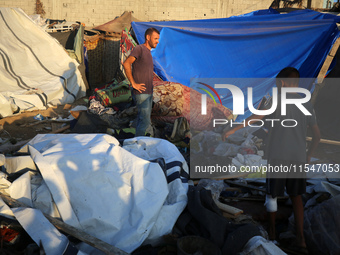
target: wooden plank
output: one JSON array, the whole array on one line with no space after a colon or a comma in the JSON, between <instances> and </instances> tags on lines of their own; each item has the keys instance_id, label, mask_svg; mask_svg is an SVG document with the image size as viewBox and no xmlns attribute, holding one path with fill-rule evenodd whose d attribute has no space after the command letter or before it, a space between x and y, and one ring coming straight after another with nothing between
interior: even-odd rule
<instances>
[{"instance_id":1,"label":"wooden plank","mask_svg":"<svg viewBox=\"0 0 340 255\"><path fill-rule=\"evenodd\" d=\"M57 130L51 132L51 134L55 134L64 132L65 131L70 128L70 125L68 125L64 127Z\"/></svg>"},{"instance_id":2,"label":"wooden plank","mask_svg":"<svg viewBox=\"0 0 340 255\"><path fill-rule=\"evenodd\" d=\"M235 201L248 201L261 202L265 202L265 197L223 197L219 199L221 199L226 202ZM280 202L287 201L289 197L277 197L277 200Z\"/></svg>"},{"instance_id":3,"label":"wooden plank","mask_svg":"<svg viewBox=\"0 0 340 255\"><path fill-rule=\"evenodd\" d=\"M56 131L56 130L60 129L62 124L60 123L52 122L51 124L52 132Z\"/></svg>"},{"instance_id":4,"label":"wooden plank","mask_svg":"<svg viewBox=\"0 0 340 255\"><path fill-rule=\"evenodd\" d=\"M226 212L222 212L222 215L226 218L230 219L234 219L238 217L236 216Z\"/></svg>"},{"instance_id":5,"label":"wooden plank","mask_svg":"<svg viewBox=\"0 0 340 255\"><path fill-rule=\"evenodd\" d=\"M223 197L222 200L226 202L235 201L250 201L259 202L263 202L265 201L265 197L258 198L248 197Z\"/></svg>"},{"instance_id":6,"label":"wooden plank","mask_svg":"<svg viewBox=\"0 0 340 255\"><path fill-rule=\"evenodd\" d=\"M44 213L44 216L58 229L78 239L79 240L88 244L107 254L112 255L126 255L130 254L124 251L109 244L97 238L92 236L81 230L67 224L57 219L52 217L49 215ZM10 206L11 207L28 207L28 206L0 192L0 195L4 202Z\"/></svg>"},{"instance_id":7,"label":"wooden plank","mask_svg":"<svg viewBox=\"0 0 340 255\"><path fill-rule=\"evenodd\" d=\"M71 121L69 120L55 120L49 119L46 119L42 120L36 121L28 123L26 123L19 126L22 127L30 127L41 124L48 123L68 123Z\"/></svg>"},{"instance_id":8,"label":"wooden plank","mask_svg":"<svg viewBox=\"0 0 340 255\"><path fill-rule=\"evenodd\" d=\"M312 4L312 0L307 0L307 9L311 9Z\"/></svg>"},{"instance_id":9,"label":"wooden plank","mask_svg":"<svg viewBox=\"0 0 340 255\"><path fill-rule=\"evenodd\" d=\"M319 92L325 85L323 82L323 81L328 70L336 54L340 44L340 36L335 42L332 47L328 55L325 60L317 77L317 83L315 86L315 88L311 98L311 101L313 105L315 104L317 96Z\"/></svg>"},{"instance_id":10,"label":"wooden plank","mask_svg":"<svg viewBox=\"0 0 340 255\"><path fill-rule=\"evenodd\" d=\"M203 179L220 180L233 179L238 178L242 178L246 177L249 173L237 173L237 172L234 174L228 174L216 176L214 176L207 178L201 178ZM194 179L193 181L194 185L197 185L198 184L200 179Z\"/></svg>"},{"instance_id":11,"label":"wooden plank","mask_svg":"<svg viewBox=\"0 0 340 255\"><path fill-rule=\"evenodd\" d=\"M19 126L23 127L30 127L41 124L45 123L49 121L50 120L46 119L44 120L40 120L29 123L26 123Z\"/></svg>"},{"instance_id":12,"label":"wooden plank","mask_svg":"<svg viewBox=\"0 0 340 255\"><path fill-rule=\"evenodd\" d=\"M339 47L340 43L340 38L337 38L325 60L321 69L317 77L318 79L318 83L322 83L329 68L334 58L335 57Z\"/></svg>"},{"instance_id":13,"label":"wooden plank","mask_svg":"<svg viewBox=\"0 0 340 255\"><path fill-rule=\"evenodd\" d=\"M235 191L241 193L242 193L242 190L240 188L234 187L228 187L223 190L225 191L231 191L231 192Z\"/></svg>"},{"instance_id":14,"label":"wooden plank","mask_svg":"<svg viewBox=\"0 0 340 255\"><path fill-rule=\"evenodd\" d=\"M338 145L338 146L340 145L340 141L329 140L325 139L320 139L320 143L322 143L334 145ZM307 142L308 141L312 141L312 137L306 137Z\"/></svg>"},{"instance_id":15,"label":"wooden plank","mask_svg":"<svg viewBox=\"0 0 340 255\"><path fill-rule=\"evenodd\" d=\"M255 186L246 184L239 183L228 180L224 180L224 182L230 185L234 185L237 186L251 189L260 191L265 192L266 192L266 190L262 188L259 188Z\"/></svg>"},{"instance_id":16,"label":"wooden plank","mask_svg":"<svg viewBox=\"0 0 340 255\"><path fill-rule=\"evenodd\" d=\"M245 177L250 173L239 172L235 172L237 173L222 175L218 176L210 178L210 179L219 180L233 179L237 178L241 178Z\"/></svg>"},{"instance_id":17,"label":"wooden plank","mask_svg":"<svg viewBox=\"0 0 340 255\"><path fill-rule=\"evenodd\" d=\"M243 213L243 210L236 208L232 206L228 205L225 204L220 202L220 201L215 200L215 202L219 209L234 216L235 216L239 215Z\"/></svg>"}]
</instances>

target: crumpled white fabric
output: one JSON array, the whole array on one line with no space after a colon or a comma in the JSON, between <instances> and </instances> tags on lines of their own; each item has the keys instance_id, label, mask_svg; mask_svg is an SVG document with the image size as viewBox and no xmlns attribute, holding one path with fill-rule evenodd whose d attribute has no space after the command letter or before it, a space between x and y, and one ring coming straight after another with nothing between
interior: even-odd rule
<instances>
[{"instance_id":1,"label":"crumpled white fabric","mask_svg":"<svg viewBox=\"0 0 340 255\"><path fill-rule=\"evenodd\" d=\"M170 232L178 216L187 204L186 192L187 188L179 178L168 185L163 171L157 163L152 163L135 155L141 156L137 148L129 147L130 152L119 146L119 142L114 138L108 135L98 134L49 134L36 136L28 145L31 156L43 176L44 181L51 193L63 221L127 252L132 252L145 241L153 242L163 234ZM163 140L150 138L146 143L150 153L146 158L157 157L164 157L168 160L185 161L175 146ZM180 170L170 169L168 173ZM40 196L37 192L34 196ZM185 163L184 169L188 168ZM169 193L169 189L174 191Z\"/></svg>"},{"instance_id":2,"label":"crumpled white fabric","mask_svg":"<svg viewBox=\"0 0 340 255\"><path fill-rule=\"evenodd\" d=\"M239 254L242 255L273 255L271 254L280 255L285 255L286 253L284 252L272 242L265 239L261 236L254 236L254 237L250 239L244 247L243 251Z\"/></svg>"},{"instance_id":3,"label":"crumpled white fabric","mask_svg":"<svg viewBox=\"0 0 340 255\"><path fill-rule=\"evenodd\" d=\"M187 202L188 183L183 177L177 178L168 184L169 193L162 207L155 224L145 242L155 244L159 242L162 236L171 233L173 227L177 220L177 219L186 206ZM124 141L123 148L135 155L146 160L153 160L157 158L163 158L167 164L176 161L181 162L183 170L189 175L189 170L186 162L183 156L179 152L176 146L166 140L146 137L138 137L136 138L128 139ZM180 167L176 166L168 169L166 172L167 176L181 171Z\"/></svg>"},{"instance_id":4,"label":"crumpled white fabric","mask_svg":"<svg viewBox=\"0 0 340 255\"><path fill-rule=\"evenodd\" d=\"M66 236L62 234L47 220L40 210L35 209L31 208L24 208L21 207L17 208L13 208L12 210L16 218L20 224L35 242L38 246L41 243L43 247L46 254L51 255L58 255L63 254L67 247L69 242Z\"/></svg>"},{"instance_id":5,"label":"crumpled white fabric","mask_svg":"<svg viewBox=\"0 0 340 255\"><path fill-rule=\"evenodd\" d=\"M0 46L0 53L1 57L0 66L0 78L1 82L0 91L0 116L4 117L12 115L17 109L24 110L46 109L48 103L55 105L61 104L72 103L76 99L85 96L86 88L78 68L78 62L70 58L64 48L53 38L37 25L19 8L10 8L0 7L1 14L0 25L1 29Z\"/></svg>"}]
</instances>

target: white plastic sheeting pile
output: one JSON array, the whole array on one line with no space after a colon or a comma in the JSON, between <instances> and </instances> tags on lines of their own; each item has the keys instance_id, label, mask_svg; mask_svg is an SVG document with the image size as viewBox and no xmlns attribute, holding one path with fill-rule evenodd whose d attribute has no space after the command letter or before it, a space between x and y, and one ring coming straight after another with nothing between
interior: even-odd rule
<instances>
[{"instance_id":1,"label":"white plastic sheeting pile","mask_svg":"<svg viewBox=\"0 0 340 255\"><path fill-rule=\"evenodd\" d=\"M272 242L265 239L261 236L255 236L249 240L243 249L243 251L239 254L242 255L274 255L272 254L279 255L287 255L283 251Z\"/></svg>"},{"instance_id":2,"label":"white plastic sheeting pile","mask_svg":"<svg viewBox=\"0 0 340 255\"><path fill-rule=\"evenodd\" d=\"M1 33L0 42L0 116L4 117L12 115L19 108L22 110L29 110L44 109L48 103L53 105L71 103L76 99L85 95L86 89L80 73L78 69L78 63L69 57L64 48L53 38L37 25L19 8L0 8L0 29Z\"/></svg>"},{"instance_id":3,"label":"white plastic sheeting pile","mask_svg":"<svg viewBox=\"0 0 340 255\"><path fill-rule=\"evenodd\" d=\"M114 138L108 135L98 134L65 134L51 135L47 134L37 136L28 143L27 147L31 157L42 175L26 172L12 183L8 190L11 196L48 214L54 216L60 215L63 221L127 252L131 252L144 243L155 243L161 236L170 233L178 217L186 205L188 185L184 176L189 172L185 160L174 145L164 140L152 138L137 138L126 140L123 147L119 146L119 142ZM166 175L158 163L152 163L148 160L163 158L167 166ZM8 163L12 160L5 158Z\"/></svg>"},{"instance_id":4,"label":"white plastic sheeting pile","mask_svg":"<svg viewBox=\"0 0 340 255\"><path fill-rule=\"evenodd\" d=\"M51 255L59 255L64 253L68 246L69 242L66 236L62 234L47 220L40 210L31 208L9 208L5 202L0 198L0 210L1 214L7 217L12 218L17 220L35 242L41 246L42 246L46 254Z\"/></svg>"}]
</instances>

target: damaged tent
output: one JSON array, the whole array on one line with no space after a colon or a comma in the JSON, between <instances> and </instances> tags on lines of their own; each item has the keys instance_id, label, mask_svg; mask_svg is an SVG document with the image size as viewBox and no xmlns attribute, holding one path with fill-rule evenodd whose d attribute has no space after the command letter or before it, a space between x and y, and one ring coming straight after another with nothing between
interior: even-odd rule
<instances>
[{"instance_id":1,"label":"damaged tent","mask_svg":"<svg viewBox=\"0 0 340 255\"><path fill-rule=\"evenodd\" d=\"M89 87L88 82L86 78L86 71L84 51L84 27L82 24L74 23L70 26L67 26L67 28L50 28L45 30L53 37L58 40L59 43L64 47L71 58L76 60L79 64L78 68L80 72L87 90ZM63 24L53 25L54 26L63 26Z\"/></svg>"},{"instance_id":2,"label":"damaged tent","mask_svg":"<svg viewBox=\"0 0 340 255\"><path fill-rule=\"evenodd\" d=\"M0 116L5 117L21 110L30 110L45 109L48 103L53 105L71 103L75 100L85 95L86 89L80 73L78 70L78 64L76 60L71 59L60 44L32 21L20 8L0 8L0 26L1 30L0 47L0 53L1 57L0 66L0 75L1 79L0 92Z\"/></svg>"},{"instance_id":3,"label":"damaged tent","mask_svg":"<svg viewBox=\"0 0 340 255\"><path fill-rule=\"evenodd\" d=\"M95 27L92 29L97 30L104 31L108 33L121 33L124 29L130 30L131 26L131 22L140 22L140 20L139 20L134 17L133 18L132 12L125 11L120 17L116 17L116 18L104 24Z\"/></svg>"},{"instance_id":4,"label":"damaged tent","mask_svg":"<svg viewBox=\"0 0 340 255\"><path fill-rule=\"evenodd\" d=\"M301 77L310 78L315 78L318 74L327 55L339 34L336 22L340 22L340 18L334 15L321 13L309 10L300 10L291 12L287 14L281 14L272 9L268 9L229 18L201 20L152 22L132 22L132 26L137 39L140 43L144 42L144 33L147 28L154 27L160 30L160 40L157 48L152 51L156 73L165 80L180 83L195 88L199 85L193 80L191 84L189 79L196 78L274 78L282 68L289 66L295 67L300 71ZM258 105L264 95L271 93L271 88L275 85L271 82L255 84L249 81L239 85L245 96L247 95L247 86L255 88L253 97L254 105ZM221 97L224 106L232 109L232 95L225 90L215 89ZM313 83L306 83L302 87L313 90ZM242 118L247 117L250 113L245 106L245 114Z\"/></svg>"}]
</instances>

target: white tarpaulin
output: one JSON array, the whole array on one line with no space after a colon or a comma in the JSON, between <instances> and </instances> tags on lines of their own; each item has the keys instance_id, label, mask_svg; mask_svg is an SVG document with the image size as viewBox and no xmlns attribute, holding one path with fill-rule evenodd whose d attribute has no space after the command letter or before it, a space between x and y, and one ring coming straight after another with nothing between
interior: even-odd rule
<instances>
[{"instance_id":1,"label":"white tarpaulin","mask_svg":"<svg viewBox=\"0 0 340 255\"><path fill-rule=\"evenodd\" d=\"M167 140L144 137L136 137L138 138L128 139L124 141L123 148L135 155L143 159L150 160L154 160L158 158L164 158L166 165L166 172L169 190L169 194L166 199L160 212L155 225L151 231L150 235L148 237L147 242L157 242L162 235L170 233L172 229L172 227L176 222L181 213L184 209L187 203L187 197L188 187L186 175L190 173L186 162L175 146L167 141Z\"/></svg>"},{"instance_id":2,"label":"white tarpaulin","mask_svg":"<svg viewBox=\"0 0 340 255\"><path fill-rule=\"evenodd\" d=\"M69 242L66 236L62 234L46 219L40 210L29 208L13 208L12 210L16 218L20 224L36 243L43 246L44 250L47 255L58 255L63 254L66 249Z\"/></svg>"},{"instance_id":3,"label":"white tarpaulin","mask_svg":"<svg viewBox=\"0 0 340 255\"><path fill-rule=\"evenodd\" d=\"M85 86L78 68L78 63L69 57L64 48L53 38L37 25L19 8L0 8L0 99L0 116L5 117L10 115L19 108L22 110L44 109L49 102L53 105L71 103L76 99L85 95Z\"/></svg>"},{"instance_id":4,"label":"white tarpaulin","mask_svg":"<svg viewBox=\"0 0 340 255\"><path fill-rule=\"evenodd\" d=\"M164 235L170 233L175 222L187 203L186 195L188 187L184 176L187 174L187 166L183 157L174 145L161 139L147 138L129 139L122 148L117 140L109 135L97 134L47 134L37 136L29 142L28 147L32 158L42 175L44 182L50 191L57 208L63 221L127 252L131 252L137 248L144 242L151 242ZM167 163L165 173L158 163L152 163L148 160L163 158Z\"/></svg>"},{"instance_id":5,"label":"white tarpaulin","mask_svg":"<svg viewBox=\"0 0 340 255\"><path fill-rule=\"evenodd\" d=\"M247 243L244 247L242 253L241 251L240 255L274 255L272 254L279 255L286 255L286 253L284 252L271 241L269 241L265 239L261 236L253 236Z\"/></svg>"}]
</instances>

